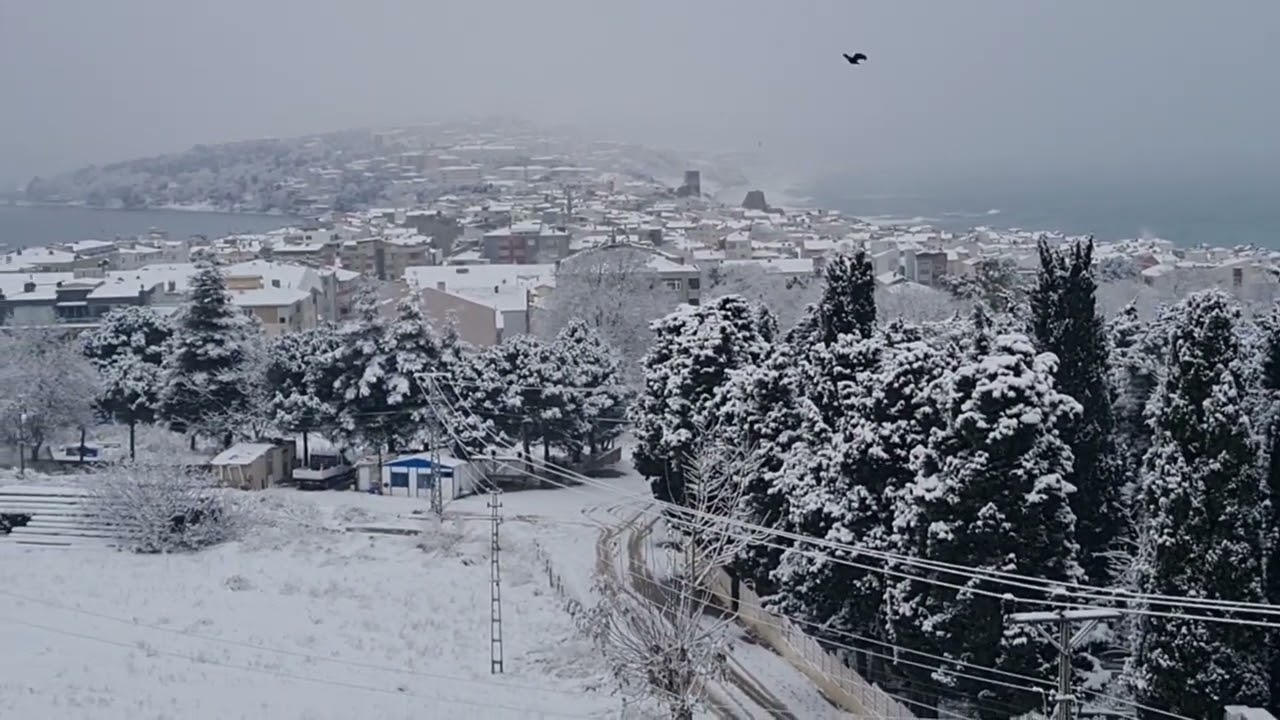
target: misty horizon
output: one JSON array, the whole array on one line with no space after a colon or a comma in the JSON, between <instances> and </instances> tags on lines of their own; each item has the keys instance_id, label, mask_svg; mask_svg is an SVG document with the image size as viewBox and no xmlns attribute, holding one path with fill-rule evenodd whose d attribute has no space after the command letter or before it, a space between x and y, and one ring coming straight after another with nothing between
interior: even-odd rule
<instances>
[{"instance_id":1,"label":"misty horizon","mask_svg":"<svg viewBox=\"0 0 1280 720\"><path fill-rule=\"evenodd\" d=\"M358 3L229 0L210 6L176 6L157 0L133 0L107 5L71 0L60 3L12 2L0 11L0 58L14 71L0 79L7 112L0 116L0 181L7 186L89 165L182 151L198 144L315 134L355 127L397 126L458 116L515 115L539 124L570 124L594 135L666 148L756 152L764 165L795 180L839 173L862 179L867 189L1054 178L1258 174L1280 161L1280 83L1271 72L1266 38L1280 27L1280 6L1257 0L1214 6L1189 0L1067 4L1048 0L996 0L976 6L817 2L795 4L714 1L691 6L663 1L604 8L575 0L528 5L507 1L425 8L381 0ZM864 51L870 61L853 68L839 54Z\"/></svg>"}]
</instances>

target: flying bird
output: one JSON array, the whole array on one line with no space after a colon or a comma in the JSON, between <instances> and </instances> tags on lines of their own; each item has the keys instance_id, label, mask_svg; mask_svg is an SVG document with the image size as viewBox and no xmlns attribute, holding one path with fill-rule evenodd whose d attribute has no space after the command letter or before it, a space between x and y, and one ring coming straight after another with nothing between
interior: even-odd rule
<instances>
[{"instance_id":1,"label":"flying bird","mask_svg":"<svg viewBox=\"0 0 1280 720\"><path fill-rule=\"evenodd\" d=\"M852 55L852 56L846 53L842 53L843 57L851 64L856 65L868 59L864 53L859 52Z\"/></svg>"}]
</instances>

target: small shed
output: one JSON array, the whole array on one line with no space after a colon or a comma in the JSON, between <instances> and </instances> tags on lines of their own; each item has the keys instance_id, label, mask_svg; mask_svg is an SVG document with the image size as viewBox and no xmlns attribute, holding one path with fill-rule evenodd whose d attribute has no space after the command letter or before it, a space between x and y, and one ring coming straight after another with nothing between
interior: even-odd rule
<instances>
[{"instance_id":1,"label":"small shed","mask_svg":"<svg viewBox=\"0 0 1280 720\"><path fill-rule=\"evenodd\" d=\"M287 446L268 443L237 443L213 458L210 462L212 470L223 485L244 490L261 490L271 487L289 479L292 473L293 457Z\"/></svg>"},{"instance_id":2,"label":"small shed","mask_svg":"<svg viewBox=\"0 0 1280 720\"><path fill-rule=\"evenodd\" d=\"M429 497L432 490L435 475L431 453L416 453L396 457L383 463L380 491L384 494ZM441 456L439 472L442 499L448 501L475 494L481 479L480 469L466 461ZM361 474L361 490L369 490L369 474Z\"/></svg>"}]
</instances>

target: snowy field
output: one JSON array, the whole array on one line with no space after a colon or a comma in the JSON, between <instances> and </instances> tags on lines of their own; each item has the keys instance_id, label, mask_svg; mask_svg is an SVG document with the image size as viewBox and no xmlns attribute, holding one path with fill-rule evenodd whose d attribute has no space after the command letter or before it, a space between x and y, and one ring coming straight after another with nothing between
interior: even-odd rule
<instances>
[{"instance_id":1,"label":"snowy field","mask_svg":"<svg viewBox=\"0 0 1280 720\"><path fill-rule=\"evenodd\" d=\"M317 719L618 717L621 705L600 673L601 663L550 590L528 544L504 542L505 674L496 678L489 673L489 524L462 516L439 523L412 512L426 510L423 501L341 493L302 493L284 490L259 494L264 516L273 520L238 542L193 555L145 556L94 548L67 550L20 547L0 539L0 575L9 581L0 591L0 718L183 718L187 720L246 718ZM391 525L422 528L418 537L347 532L345 526Z\"/></svg>"}]
</instances>

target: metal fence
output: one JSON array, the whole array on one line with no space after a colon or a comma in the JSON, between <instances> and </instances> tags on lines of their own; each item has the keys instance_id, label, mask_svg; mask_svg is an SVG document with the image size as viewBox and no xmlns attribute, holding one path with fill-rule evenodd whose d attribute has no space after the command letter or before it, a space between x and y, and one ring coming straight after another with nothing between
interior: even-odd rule
<instances>
[{"instance_id":1,"label":"metal fence","mask_svg":"<svg viewBox=\"0 0 1280 720\"><path fill-rule=\"evenodd\" d=\"M758 596L744 584L739 586L738 618L770 647L789 660L821 687L827 691L850 712L862 716L875 717L881 720L917 720L915 716L902 704L878 687L870 683L787 618L767 611ZM726 607L730 607L731 581L727 573L719 571L712 591L719 596Z\"/></svg>"}]
</instances>

